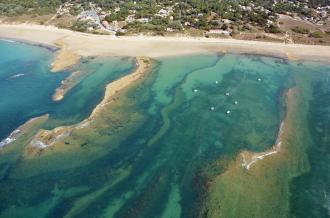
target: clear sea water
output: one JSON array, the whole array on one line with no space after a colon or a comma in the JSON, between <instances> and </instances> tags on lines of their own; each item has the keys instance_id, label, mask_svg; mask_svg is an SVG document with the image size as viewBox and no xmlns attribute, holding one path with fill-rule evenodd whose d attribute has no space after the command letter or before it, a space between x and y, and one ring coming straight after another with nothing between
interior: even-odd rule
<instances>
[{"instance_id":1,"label":"clear sea water","mask_svg":"<svg viewBox=\"0 0 330 218\"><path fill-rule=\"evenodd\" d=\"M277 132L285 111L283 93L298 82L293 78L301 76L293 73L299 70L313 76L304 80L306 84L313 84L311 90L305 90L314 96L310 106L308 128L312 133L312 143L306 151L311 170L298 173L290 183L291 199L282 199L290 202L289 216L303 217L307 213L312 217L325 217L329 212L329 130L329 83L330 67L324 64L290 62L277 58L249 55L219 54L181 56L157 59L149 76L126 92L121 94L117 104L110 107L106 115L99 120L99 126L86 132L78 132L66 140L71 143L81 143L78 148L64 152L54 152L47 156L40 156L29 159L19 158L22 151L17 149L18 154L0 153L0 217L144 217L175 217L197 217L207 189L207 180L226 171L227 163L243 149L258 152L270 148L276 139ZM89 72L76 87L69 92L62 102L54 103L51 99L54 90L69 73L50 73L48 67L54 54L44 48L18 43L0 42L0 100L0 136L4 137L29 118L49 113L51 117L45 127L51 128L57 125L75 123L87 116L103 96L104 86L111 81L130 72L134 65L133 58L92 59L75 67ZM13 79L9 78L20 73L25 75Z\"/></svg>"},{"instance_id":2,"label":"clear sea water","mask_svg":"<svg viewBox=\"0 0 330 218\"><path fill-rule=\"evenodd\" d=\"M56 88L60 86L60 82L70 73L68 72L51 73L49 67L53 57L53 51L44 47L36 46L15 42L0 41L0 124L0 139L4 138L20 125L25 123L28 119L49 113L52 119L57 119L56 125L76 123L88 116L96 105L103 97L105 85L121 76L129 73L134 66L133 58L113 58L107 61L99 59L86 60L71 70L87 71L88 75L66 95L62 102L53 102L51 98ZM54 126L49 122L48 127Z\"/></svg>"}]
</instances>

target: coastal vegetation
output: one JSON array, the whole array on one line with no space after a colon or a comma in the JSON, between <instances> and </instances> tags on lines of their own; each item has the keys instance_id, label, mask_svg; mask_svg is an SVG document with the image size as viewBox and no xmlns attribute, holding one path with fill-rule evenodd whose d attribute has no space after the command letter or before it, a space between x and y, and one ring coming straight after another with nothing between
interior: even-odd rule
<instances>
[{"instance_id":1,"label":"coastal vegetation","mask_svg":"<svg viewBox=\"0 0 330 218\"><path fill-rule=\"evenodd\" d=\"M50 14L55 12L60 4L64 2L66 0L37 0L39 1L31 0L1 0L0 3L0 14L5 15L11 16L15 16L23 14L39 15Z\"/></svg>"},{"instance_id":2,"label":"coastal vegetation","mask_svg":"<svg viewBox=\"0 0 330 218\"><path fill-rule=\"evenodd\" d=\"M322 33L329 31L330 20L329 16L330 6L326 1L318 0L312 1L294 0L286 1L282 0L278 1L269 0L265 1L251 0L227 1L229 0L217 1L188 0L184 1L168 0L163 1L149 0L132 1L128 0L117 1L109 0L76 1L68 0L53 0L49 1L43 0L36 1L32 0L15 1L7 0L0 0L0 10L1 14L11 20L24 15L30 16L29 20L35 20L41 24L52 24L63 28L69 28L76 31L87 32L99 34L128 35L140 34L155 35L169 35L174 34L192 35L196 34L201 36L214 37L231 37L243 39L249 39L254 35L255 39L271 40L289 42L320 43L320 40L301 40L301 37L287 32L309 34L302 31L306 23L310 24ZM283 15L290 16L293 21L299 21L300 25L293 28L286 28L288 21L283 24L283 20L279 19ZM330 37L325 37L321 43L330 43Z\"/></svg>"},{"instance_id":3,"label":"coastal vegetation","mask_svg":"<svg viewBox=\"0 0 330 218\"><path fill-rule=\"evenodd\" d=\"M297 26L293 28L292 27L292 31L296 32L297 33L304 34L308 34L310 31L308 29L301 27Z\"/></svg>"},{"instance_id":4,"label":"coastal vegetation","mask_svg":"<svg viewBox=\"0 0 330 218\"><path fill-rule=\"evenodd\" d=\"M324 33L320 31L316 31L309 34L310 37L318 38L322 38L324 34Z\"/></svg>"}]
</instances>

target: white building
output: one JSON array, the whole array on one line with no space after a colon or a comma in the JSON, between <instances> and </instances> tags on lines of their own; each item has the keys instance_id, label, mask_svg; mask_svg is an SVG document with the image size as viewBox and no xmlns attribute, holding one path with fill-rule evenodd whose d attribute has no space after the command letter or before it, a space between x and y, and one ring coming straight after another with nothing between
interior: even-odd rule
<instances>
[{"instance_id":1,"label":"white building","mask_svg":"<svg viewBox=\"0 0 330 218\"><path fill-rule=\"evenodd\" d=\"M158 13L154 15L160 17L165 18L169 16L170 12L164 9L160 9Z\"/></svg>"},{"instance_id":2,"label":"white building","mask_svg":"<svg viewBox=\"0 0 330 218\"><path fill-rule=\"evenodd\" d=\"M138 22L143 23L148 23L149 22L149 18L140 18L135 20Z\"/></svg>"},{"instance_id":3,"label":"white building","mask_svg":"<svg viewBox=\"0 0 330 218\"><path fill-rule=\"evenodd\" d=\"M93 10L88 10L90 11L85 11L81 12L78 16L78 20L89 21L91 21L99 25L100 25L100 19L96 12Z\"/></svg>"},{"instance_id":4,"label":"white building","mask_svg":"<svg viewBox=\"0 0 330 218\"><path fill-rule=\"evenodd\" d=\"M126 22L131 23L135 21L135 15L128 15L126 19L125 18Z\"/></svg>"},{"instance_id":5,"label":"white building","mask_svg":"<svg viewBox=\"0 0 330 218\"><path fill-rule=\"evenodd\" d=\"M221 35L230 36L230 31L226 30L218 29L212 29L210 30L206 33L211 34L216 34Z\"/></svg>"}]
</instances>

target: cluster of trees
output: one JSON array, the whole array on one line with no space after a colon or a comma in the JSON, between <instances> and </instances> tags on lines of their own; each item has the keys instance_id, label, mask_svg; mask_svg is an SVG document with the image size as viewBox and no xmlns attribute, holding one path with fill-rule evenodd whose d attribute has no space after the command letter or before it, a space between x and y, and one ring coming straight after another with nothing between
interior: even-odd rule
<instances>
[{"instance_id":1,"label":"cluster of trees","mask_svg":"<svg viewBox=\"0 0 330 218\"><path fill-rule=\"evenodd\" d=\"M146 24L136 22L129 24L126 28L138 31L147 30L159 32L166 30L166 28L171 28L175 30L181 30L186 23L197 29L208 30L214 28L228 29L232 25L238 29L247 30L248 24L256 25L263 28L266 32L273 33L279 33L280 31L276 24L277 17L277 13L293 12L309 16L312 10L304 8L305 0L293 0L289 1L279 0L275 5L273 0L178 0L0 0L0 13L4 15L11 16L23 14L34 14L38 15L50 13L54 13L61 3L67 2L78 3L82 5L85 9L89 8L89 3L92 2L105 11L112 11L105 19L110 22L115 20L120 21L125 20L134 10L135 18L150 18L150 22ZM161 9L169 6L172 7L171 19L167 18L161 18L154 15ZM309 0L307 4L311 7L316 7L328 4L330 0ZM83 23L78 23L75 27L78 31L82 29L87 25ZM233 22L229 25L221 23L221 19L227 19ZM251 2L254 5L248 10L244 10L244 5L245 7L251 6ZM77 11L73 11L73 15L77 15ZM297 33L303 30L295 29ZM121 10L114 10L119 7Z\"/></svg>"},{"instance_id":2,"label":"cluster of trees","mask_svg":"<svg viewBox=\"0 0 330 218\"><path fill-rule=\"evenodd\" d=\"M184 16L193 13L208 13L212 11L225 18L239 18L242 16L242 12L238 6L239 5L247 5L251 3L262 6L274 12L278 13L290 11L293 12L304 12L303 3L307 2L304 0L290 0L294 3L279 0L275 7L273 6L274 0L238 0L234 1L228 0L76 0L73 2L76 2L87 5L90 1L105 9L110 10L116 7L120 7L127 10L135 10L142 16L152 15L157 9L159 5L166 6L178 5L177 9L180 14L179 16ZM41 11L45 13L50 13L62 3L67 2L71 0L0 0L0 11L4 14L14 15L23 13L36 12ZM324 6L329 4L329 0L310 0L306 3L311 7ZM233 9L233 11L228 11L229 7Z\"/></svg>"},{"instance_id":3,"label":"cluster of trees","mask_svg":"<svg viewBox=\"0 0 330 218\"><path fill-rule=\"evenodd\" d=\"M297 27L292 28L291 30L296 33L303 34L308 34L309 37L317 38L321 38L326 34L321 31L318 31L310 32L310 30L303 27L295 26Z\"/></svg>"},{"instance_id":4,"label":"cluster of trees","mask_svg":"<svg viewBox=\"0 0 330 218\"><path fill-rule=\"evenodd\" d=\"M277 25L275 25L271 24L271 25L265 27L265 32L270 33L276 33L274 34L278 33L281 33L282 32Z\"/></svg>"},{"instance_id":5,"label":"cluster of trees","mask_svg":"<svg viewBox=\"0 0 330 218\"><path fill-rule=\"evenodd\" d=\"M65 1L66 0L0 0L0 14L8 16L15 16L23 14L31 14L40 15L53 13L59 6L59 5Z\"/></svg>"}]
</instances>

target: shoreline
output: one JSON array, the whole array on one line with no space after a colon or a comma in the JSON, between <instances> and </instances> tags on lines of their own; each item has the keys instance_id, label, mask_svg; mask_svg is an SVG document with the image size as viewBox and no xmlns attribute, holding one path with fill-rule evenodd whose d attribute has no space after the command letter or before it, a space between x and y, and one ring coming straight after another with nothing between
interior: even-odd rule
<instances>
[{"instance_id":1,"label":"shoreline","mask_svg":"<svg viewBox=\"0 0 330 218\"><path fill-rule=\"evenodd\" d=\"M61 68L71 66L77 61L77 57L100 56L132 56L130 57L143 56L153 58L169 56L222 52L242 54L254 54L282 58L290 60L301 60L329 62L330 58L330 46L294 44L287 44L270 42L227 39L203 38L181 37L165 37L157 36L153 37L147 36L124 36L120 37L105 35L99 35L77 32L52 26L47 26L27 24L0 24L0 37L10 39L28 41L54 47L59 47L59 55L62 51L63 58L59 58L58 63L67 62L70 55L74 55L73 61L71 61L71 65L67 63Z\"/></svg>"},{"instance_id":2,"label":"shoreline","mask_svg":"<svg viewBox=\"0 0 330 218\"><path fill-rule=\"evenodd\" d=\"M55 54L54 59L50 67L51 68L51 72L55 73L58 72L65 70L71 67L79 62L81 58L82 57L75 52L69 49L68 48L67 44L62 41L62 39L61 39L54 41L55 45L59 48L59 50L55 52Z\"/></svg>"},{"instance_id":3,"label":"shoreline","mask_svg":"<svg viewBox=\"0 0 330 218\"><path fill-rule=\"evenodd\" d=\"M136 60L136 67L133 72L119 79L108 84L105 89L105 93L102 101L98 104L96 106L88 117L82 121L76 124L68 126L60 126L55 128L51 130L45 130L41 129L38 132L30 142L29 145L30 148L43 149L53 146L53 145L71 135L72 131L82 129L89 126L95 119L102 110L109 104L115 100L113 97L123 89L134 83L136 81L143 77L150 67L152 61L148 58L142 57L137 57Z\"/></svg>"},{"instance_id":4,"label":"shoreline","mask_svg":"<svg viewBox=\"0 0 330 218\"><path fill-rule=\"evenodd\" d=\"M247 151L242 151L239 156L241 156L242 160L241 166L246 170L250 170L250 167L254 165L260 160L260 161L267 157L271 156L280 152L282 143L287 141L287 128L288 116L287 118L288 111L286 111L285 114L284 118L281 122L280 126L278 130L276 140L272 147L263 152L256 153ZM294 88L290 88L285 92L285 97L286 106L287 108L290 103L290 102L293 97Z\"/></svg>"},{"instance_id":5,"label":"shoreline","mask_svg":"<svg viewBox=\"0 0 330 218\"><path fill-rule=\"evenodd\" d=\"M17 39L13 37L2 37L0 32L0 41L3 41L13 43L20 43L39 47L44 48L52 52L55 52L59 50L60 48L54 45L47 44L35 42L31 41L32 40Z\"/></svg>"},{"instance_id":6,"label":"shoreline","mask_svg":"<svg viewBox=\"0 0 330 218\"><path fill-rule=\"evenodd\" d=\"M70 91L75 85L75 80L79 77L81 72L79 71L75 71L71 73L66 78L61 81L61 85L55 89L55 91L53 95L52 96L52 100L56 102L62 100L68 91Z\"/></svg>"},{"instance_id":7,"label":"shoreline","mask_svg":"<svg viewBox=\"0 0 330 218\"><path fill-rule=\"evenodd\" d=\"M289 199L290 193L289 183L301 170L303 166L301 155L296 149L300 149L300 144L293 145L304 138L296 135L295 128L302 121L295 116L299 111L302 97L298 87L303 84L289 88L284 94L286 111L280 126L277 132L276 140L272 147L263 152L256 152L244 150L238 152L228 163L227 167L222 171L210 178L207 187L206 202L204 205L205 211L210 212L208 217L216 217L220 214L224 217L232 216L239 217L246 215L251 218L257 214L253 211L258 211L258 217L266 217L270 214L280 214L280 217L285 217L289 207L289 200L282 201L285 199ZM232 205L241 208L233 214L231 208ZM218 207L219 204L224 206L222 208Z\"/></svg>"},{"instance_id":8,"label":"shoreline","mask_svg":"<svg viewBox=\"0 0 330 218\"><path fill-rule=\"evenodd\" d=\"M150 67L151 63L151 59L144 57L137 57L136 60L136 66L133 70L133 73L127 75L118 79L110 83L106 86L105 91L104 97L100 103L94 108L89 118L87 119L93 120L102 109L103 108L114 100L111 98L120 91L136 81L142 77Z\"/></svg>"},{"instance_id":9,"label":"shoreline","mask_svg":"<svg viewBox=\"0 0 330 218\"><path fill-rule=\"evenodd\" d=\"M5 138L0 141L0 150L4 149L5 147L14 142L21 136L25 134L26 133L24 133L27 127L28 126L33 123L39 120L43 120L43 119L47 120L49 116L49 115L47 114L40 116L32 118L31 118L27 121L18 127L13 131Z\"/></svg>"}]
</instances>

